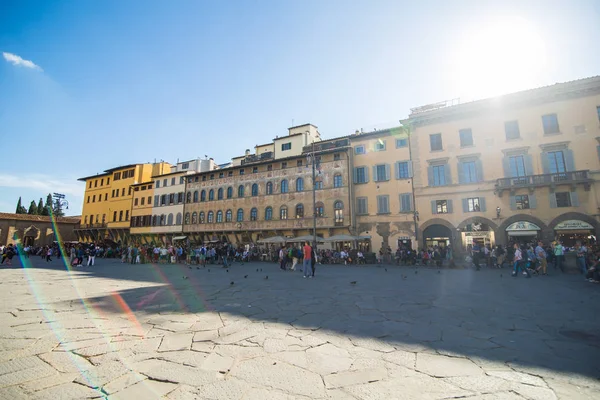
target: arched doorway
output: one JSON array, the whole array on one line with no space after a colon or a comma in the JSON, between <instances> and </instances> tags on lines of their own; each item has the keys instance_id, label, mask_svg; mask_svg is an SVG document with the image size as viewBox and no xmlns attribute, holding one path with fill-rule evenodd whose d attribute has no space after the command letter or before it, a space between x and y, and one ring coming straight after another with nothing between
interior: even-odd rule
<instances>
[{"instance_id":1,"label":"arched doorway","mask_svg":"<svg viewBox=\"0 0 600 400\"><path fill-rule=\"evenodd\" d=\"M570 212L562 214L554 219L549 225L549 228L553 230L554 238L556 240L560 240L564 246L570 247L574 246L577 241L590 245L591 244L595 244L597 240L598 228L599 224L595 219L587 215L575 212Z\"/></svg>"},{"instance_id":2,"label":"arched doorway","mask_svg":"<svg viewBox=\"0 0 600 400\"><path fill-rule=\"evenodd\" d=\"M33 246L35 241L39 236L39 230L33 225L26 229L25 229L22 241L23 246Z\"/></svg>"},{"instance_id":3,"label":"arched doorway","mask_svg":"<svg viewBox=\"0 0 600 400\"><path fill-rule=\"evenodd\" d=\"M481 246L494 246L496 242L496 233L497 225L492 221L483 217L471 217L459 224L457 229L460 233L461 244L463 251L470 251L474 243L476 242Z\"/></svg>"},{"instance_id":4,"label":"arched doorway","mask_svg":"<svg viewBox=\"0 0 600 400\"><path fill-rule=\"evenodd\" d=\"M444 225L438 224L432 224L423 230L424 246L426 248L437 246L443 248L451 247L452 243L452 233L451 229Z\"/></svg>"}]
</instances>

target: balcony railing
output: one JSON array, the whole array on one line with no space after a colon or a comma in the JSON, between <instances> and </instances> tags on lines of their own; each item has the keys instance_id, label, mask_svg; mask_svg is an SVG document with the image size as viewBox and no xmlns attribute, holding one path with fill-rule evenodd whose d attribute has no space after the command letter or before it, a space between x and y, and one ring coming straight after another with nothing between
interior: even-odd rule
<instances>
[{"instance_id":1,"label":"balcony railing","mask_svg":"<svg viewBox=\"0 0 600 400\"><path fill-rule=\"evenodd\" d=\"M519 177L503 178L498 179L496 183L496 188L500 190L534 187L549 186L560 184L575 184L582 183L586 184L593 180L589 177L589 170L579 170L581 171L576 171L548 174L523 176Z\"/></svg>"},{"instance_id":2,"label":"balcony railing","mask_svg":"<svg viewBox=\"0 0 600 400\"><path fill-rule=\"evenodd\" d=\"M79 227L81 229L100 228L104 228L107 227L107 223L96 223L92 224L80 224Z\"/></svg>"},{"instance_id":3,"label":"balcony railing","mask_svg":"<svg viewBox=\"0 0 600 400\"><path fill-rule=\"evenodd\" d=\"M316 142L314 145L314 151L317 152L329 150L334 149L338 149L336 148L342 149L350 145L350 141L347 139L342 139L335 141L331 141L320 143L322 142ZM312 144L303 147L303 153L311 153L313 149Z\"/></svg>"}]
</instances>

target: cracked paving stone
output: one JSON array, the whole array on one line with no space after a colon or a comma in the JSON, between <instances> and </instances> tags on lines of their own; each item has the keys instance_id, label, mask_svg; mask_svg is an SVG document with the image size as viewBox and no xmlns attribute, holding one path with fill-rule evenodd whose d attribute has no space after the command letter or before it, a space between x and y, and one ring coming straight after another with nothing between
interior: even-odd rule
<instances>
[{"instance_id":1,"label":"cracked paving stone","mask_svg":"<svg viewBox=\"0 0 600 400\"><path fill-rule=\"evenodd\" d=\"M186 350L190 349L192 343L193 333L181 333L177 334L169 334L164 336L160 345L157 352L166 352L173 351Z\"/></svg>"},{"instance_id":2,"label":"cracked paving stone","mask_svg":"<svg viewBox=\"0 0 600 400\"><path fill-rule=\"evenodd\" d=\"M101 387L119 377L129 372L128 368L118 361L111 361L92 368L84 372L75 379L75 382L92 388Z\"/></svg>"},{"instance_id":3,"label":"cracked paving stone","mask_svg":"<svg viewBox=\"0 0 600 400\"><path fill-rule=\"evenodd\" d=\"M472 393L456 387L437 379L428 377L426 378L409 377L398 380L390 381L382 381L366 384L357 385L345 387L344 390L357 398L361 400L389 399L402 400L430 400L458 398L465 397Z\"/></svg>"},{"instance_id":4,"label":"cracked paving stone","mask_svg":"<svg viewBox=\"0 0 600 400\"><path fill-rule=\"evenodd\" d=\"M438 377L468 376L473 375L483 375L483 370L470 360L463 358L455 358L425 353L417 353L416 369L431 376Z\"/></svg>"},{"instance_id":5,"label":"cracked paving stone","mask_svg":"<svg viewBox=\"0 0 600 400\"><path fill-rule=\"evenodd\" d=\"M218 379L218 372L206 371L191 367L162 360L152 359L137 363L133 365L134 370L143 374L154 380L165 382L180 383L195 386L212 382Z\"/></svg>"},{"instance_id":6,"label":"cracked paving stone","mask_svg":"<svg viewBox=\"0 0 600 400\"><path fill-rule=\"evenodd\" d=\"M389 344L383 341L375 339L368 338L352 338L350 339L355 346L377 351L385 353L389 353L395 351L395 348Z\"/></svg>"},{"instance_id":7,"label":"cracked paving stone","mask_svg":"<svg viewBox=\"0 0 600 400\"><path fill-rule=\"evenodd\" d=\"M199 399L199 388L187 385L179 385L176 389L168 393L165 397L166 399L175 400L195 400Z\"/></svg>"},{"instance_id":8,"label":"cracked paving stone","mask_svg":"<svg viewBox=\"0 0 600 400\"><path fill-rule=\"evenodd\" d=\"M197 392L201 395L203 399L218 400L225 400L242 399L249 386L247 382L233 378L228 378L228 379L201 386Z\"/></svg>"},{"instance_id":9,"label":"cracked paving stone","mask_svg":"<svg viewBox=\"0 0 600 400\"><path fill-rule=\"evenodd\" d=\"M31 395L27 391L16 386L12 386L10 387L0 388L0 399L21 400L26 400L31 398Z\"/></svg>"},{"instance_id":10,"label":"cracked paving stone","mask_svg":"<svg viewBox=\"0 0 600 400\"><path fill-rule=\"evenodd\" d=\"M102 387L103 391L109 394L113 394L122 390L126 389L126 388L146 379L148 379L145 376L134 372L129 372L111 381Z\"/></svg>"},{"instance_id":11,"label":"cracked paving stone","mask_svg":"<svg viewBox=\"0 0 600 400\"><path fill-rule=\"evenodd\" d=\"M108 397L108 400L119 400L142 399L155 399L166 395L170 392L176 389L177 385L172 383L148 380L144 380L133 385Z\"/></svg>"},{"instance_id":12,"label":"cracked paving stone","mask_svg":"<svg viewBox=\"0 0 600 400\"><path fill-rule=\"evenodd\" d=\"M553 390L543 387L533 386L525 384L520 384L516 387L512 389L522 396L528 399L533 400L556 400L557 397Z\"/></svg>"},{"instance_id":13,"label":"cracked paving stone","mask_svg":"<svg viewBox=\"0 0 600 400\"><path fill-rule=\"evenodd\" d=\"M207 331L203 331L195 332L195 333L193 337L193 342L211 341L219 338L219 334L218 330L205 330Z\"/></svg>"},{"instance_id":14,"label":"cracked paving stone","mask_svg":"<svg viewBox=\"0 0 600 400\"><path fill-rule=\"evenodd\" d=\"M353 360L347 350L339 348L331 344L328 343L323 345L306 350L306 357L309 366L309 370L314 371L322 375L326 375L341 371L348 370L352 364Z\"/></svg>"},{"instance_id":15,"label":"cracked paving stone","mask_svg":"<svg viewBox=\"0 0 600 400\"><path fill-rule=\"evenodd\" d=\"M184 351L178 351L158 353L155 355L150 356L147 358L155 358L164 360L179 364L195 367L200 367L205 361L208 355L204 353L190 350L186 350Z\"/></svg>"},{"instance_id":16,"label":"cracked paving stone","mask_svg":"<svg viewBox=\"0 0 600 400\"><path fill-rule=\"evenodd\" d=\"M58 371L65 373L83 371L88 370L94 366L86 359L73 353L61 352L52 352L50 353L40 354L39 357Z\"/></svg>"},{"instance_id":17,"label":"cracked paving stone","mask_svg":"<svg viewBox=\"0 0 600 400\"><path fill-rule=\"evenodd\" d=\"M382 359L389 362L402 366L412 369L416 368L416 353L408 352L400 350L396 350L396 351L384 354L383 353Z\"/></svg>"},{"instance_id":18,"label":"cracked paving stone","mask_svg":"<svg viewBox=\"0 0 600 400\"><path fill-rule=\"evenodd\" d=\"M209 353L212 352L216 345L214 343L210 342L192 342L192 346L191 347L192 351L205 353Z\"/></svg>"},{"instance_id":19,"label":"cracked paving stone","mask_svg":"<svg viewBox=\"0 0 600 400\"><path fill-rule=\"evenodd\" d=\"M483 375L478 376L464 376L448 378L443 379L444 381L453 385L469 391L483 393L508 391L516 385L513 383L497 377Z\"/></svg>"},{"instance_id":20,"label":"cracked paving stone","mask_svg":"<svg viewBox=\"0 0 600 400\"><path fill-rule=\"evenodd\" d=\"M86 399L103 398L103 393L98 390L91 389L91 388L74 383L67 383L61 385L55 386L36 392L30 399L43 400L49 399L58 400L66 400Z\"/></svg>"},{"instance_id":21,"label":"cracked paving stone","mask_svg":"<svg viewBox=\"0 0 600 400\"><path fill-rule=\"evenodd\" d=\"M230 376L241 379L251 384L258 383L278 389L291 394L306 396L310 398L325 398L325 389L321 377L316 373L287 364L269 357L261 357L239 362L231 369Z\"/></svg>"},{"instance_id":22,"label":"cracked paving stone","mask_svg":"<svg viewBox=\"0 0 600 400\"><path fill-rule=\"evenodd\" d=\"M81 375L77 373L60 373L62 374L51 375L47 377L28 382L20 385L24 390L31 393L52 387L72 382Z\"/></svg>"},{"instance_id":23,"label":"cracked paving stone","mask_svg":"<svg viewBox=\"0 0 600 400\"><path fill-rule=\"evenodd\" d=\"M534 386L545 387L547 386L543 379L536 376L514 371L487 371L488 375L496 377L514 382L521 383Z\"/></svg>"},{"instance_id":24,"label":"cracked paving stone","mask_svg":"<svg viewBox=\"0 0 600 400\"><path fill-rule=\"evenodd\" d=\"M5 387L28 382L51 376L59 374L56 370L44 362L39 360L41 364L38 364L32 367L18 370L18 371L7 373L0 376L0 387Z\"/></svg>"},{"instance_id":25,"label":"cracked paving stone","mask_svg":"<svg viewBox=\"0 0 600 400\"><path fill-rule=\"evenodd\" d=\"M347 371L325 376L324 379L326 387L332 389L369 383L382 380L388 377L387 369L383 368L379 368L375 369L367 370Z\"/></svg>"},{"instance_id":26,"label":"cracked paving stone","mask_svg":"<svg viewBox=\"0 0 600 400\"><path fill-rule=\"evenodd\" d=\"M234 360L232 357L218 355L218 354L213 353L207 356L202 364L201 369L209 371L227 372L233 364Z\"/></svg>"}]
</instances>

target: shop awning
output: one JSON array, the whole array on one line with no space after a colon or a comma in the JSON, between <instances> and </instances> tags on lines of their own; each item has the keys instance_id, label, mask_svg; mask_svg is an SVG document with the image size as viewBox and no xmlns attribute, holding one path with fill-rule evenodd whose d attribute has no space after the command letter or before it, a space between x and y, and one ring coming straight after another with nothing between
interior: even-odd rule
<instances>
[{"instance_id":1,"label":"shop awning","mask_svg":"<svg viewBox=\"0 0 600 400\"><path fill-rule=\"evenodd\" d=\"M517 231L509 231L507 232L509 236L536 236L538 232L539 231L533 230L521 230Z\"/></svg>"},{"instance_id":2,"label":"shop awning","mask_svg":"<svg viewBox=\"0 0 600 400\"><path fill-rule=\"evenodd\" d=\"M183 240L187 238L187 236L177 236L172 238L174 239L172 240Z\"/></svg>"}]
</instances>

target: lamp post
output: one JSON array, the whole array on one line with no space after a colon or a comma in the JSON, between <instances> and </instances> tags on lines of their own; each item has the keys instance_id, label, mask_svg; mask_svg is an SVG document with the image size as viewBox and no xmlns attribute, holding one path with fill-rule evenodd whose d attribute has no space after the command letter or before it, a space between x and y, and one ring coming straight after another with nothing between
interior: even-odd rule
<instances>
[{"instance_id":1,"label":"lamp post","mask_svg":"<svg viewBox=\"0 0 600 400\"><path fill-rule=\"evenodd\" d=\"M68 202L69 201L65 200L65 195L61 193L53 193L54 202L55 208L54 212L59 217L63 216L62 209L63 205L68 211Z\"/></svg>"},{"instance_id":2,"label":"lamp post","mask_svg":"<svg viewBox=\"0 0 600 400\"><path fill-rule=\"evenodd\" d=\"M307 157L308 164L312 164L312 187L313 209L313 249L316 255L317 246L316 221L317 221L316 198L316 167L317 161L315 157L315 144L313 139L311 153Z\"/></svg>"}]
</instances>

